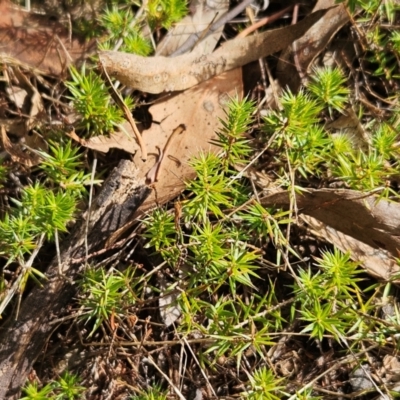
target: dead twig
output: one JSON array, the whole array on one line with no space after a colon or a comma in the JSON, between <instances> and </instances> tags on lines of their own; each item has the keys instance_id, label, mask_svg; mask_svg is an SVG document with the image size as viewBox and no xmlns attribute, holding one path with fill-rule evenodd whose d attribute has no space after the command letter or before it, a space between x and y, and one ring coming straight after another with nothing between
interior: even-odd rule
<instances>
[{"instance_id":1,"label":"dead twig","mask_svg":"<svg viewBox=\"0 0 400 400\"><path fill-rule=\"evenodd\" d=\"M143 141L140 133L133 119L131 112L128 108L123 100L115 88L106 70L106 69L101 60L99 60L99 66L102 78L106 81L110 90L110 94L114 100L123 111L134 133L140 147L143 161L147 161L147 152L146 147Z\"/></svg>"}]
</instances>

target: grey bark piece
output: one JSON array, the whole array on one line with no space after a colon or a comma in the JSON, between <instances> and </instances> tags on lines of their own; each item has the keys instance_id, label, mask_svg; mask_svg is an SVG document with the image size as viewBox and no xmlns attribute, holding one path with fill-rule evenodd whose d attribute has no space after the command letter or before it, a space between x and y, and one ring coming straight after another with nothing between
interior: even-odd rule
<instances>
[{"instance_id":1,"label":"grey bark piece","mask_svg":"<svg viewBox=\"0 0 400 400\"><path fill-rule=\"evenodd\" d=\"M39 355L54 327L50 322L60 317L68 304L76 292L76 287L67 280L58 276L58 263L54 258L47 271L49 281L44 284L44 288L35 286L23 302L20 310L19 319L15 321L11 319L5 323L0 332L0 399L19 399L20 388L24 384L33 364ZM137 169L132 161L123 160L111 175L104 185L105 189L99 196L103 202L100 206L91 211L87 241L90 252L103 246L105 241L112 232L127 222L130 216L141 204L152 190L137 180ZM61 245L61 259L63 263L61 267L63 274L73 281L82 273L85 267L84 263L76 264L71 261L85 256L85 242L86 222L84 214L70 235ZM111 182L118 182L117 186ZM114 190L110 194L110 187Z\"/></svg>"},{"instance_id":2,"label":"grey bark piece","mask_svg":"<svg viewBox=\"0 0 400 400\"><path fill-rule=\"evenodd\" d=\"M319 10L305 18L297 24L283 28L264 32L258 35L230 40L225 43L212 54L193 53L185 54L170 58L161 56L145 57L121 52L109 51L101 51L98 56L109 75L114 77L127 86L135 89L154 94L163 92L185 90L222 73L247 64L258 59L282 50L289 46L293 41L299 38L328 11L326 10Z\"/></svg>"}]
</instances>

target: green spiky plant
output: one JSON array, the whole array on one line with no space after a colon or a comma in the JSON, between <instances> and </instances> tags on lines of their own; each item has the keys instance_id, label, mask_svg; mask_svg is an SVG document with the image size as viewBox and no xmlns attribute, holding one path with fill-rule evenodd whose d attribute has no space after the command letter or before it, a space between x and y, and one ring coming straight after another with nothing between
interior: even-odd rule
<instances>
[{"instance_id":1,"label":"green spiky plant","mask_svg":"<svg viewBox=\"0 0 400 400\"><path fill-rule=\"evenodd\" d=\"M11 288L2 293L5 302L0 303L1 315L13 296L6 297L6 293L22 293L29 277L34 279L38 283L45 278L43 273L29 262L28 258L37 252L43 244L45 239L53 241L61 234L67 231L68 224L73 221L77 211L77 206L86 193L85 185L89 184L90 176L84 172L83 165L77 148L72 147L71 142L59 143L60 144L50 143L49 152L37 152L43 162L39 165L43 178L35 183L28 185L22 189L18 197L11 198L13 206L0 222L0 239L1 247L0 256L6 259L5 272L9 268L13 269L16 264L22 266L18 277Z\"/></svg>"},{"instance_id":2,"label":"green spiky plant","mask_svg":"<svg viewBox=\"0 0 400 400\"><path fill-rule=\"evenodd\" d=\"M331 180L335 178L340 179L350 188L364 190L382 189L382 195L386 197L395 193L386 184L391 175L397 175L397 161L393 162L393 156L400 154L396 141L396 131L387 124L376 121L370 121L370 129L366 132L367 138L363 146L359 146L353 139L354 133L346 133L340 131L333 135L324 128L322 121L324 110L331 116L333 112L346 113L344 109L349 100L349 91L346 87L344 77L338 69L323 68L315 71L308 86L295 95L289 92L285 92L281 99L283 111L269 113L265 120L265 130L268 136L273 134L276 138L272 145L280 159L282 164L280 176L284 182L289 168L304 178L315 176L321 179Z\"/></svg>"},{"instance_id":3,"label":"green spiky plant","mask_svg":"<svg viewBox=\"0 0 400 400\"><path fill-rule=\"evenodd\" d=\"M186 228L177 229L173 214L158 208L144 223L147 228L148 247L160 254L171 266L182 262L182 254L188 254L184 259L186 288L180 290L179 303L182 314L178 330L185 335L200 333L203 337L212 339L212 344L201 349L198 354L200 364L205 368L212 368L216 361L226 357L236 359L237 369L244 355L250 348L262 358L265 347L274 344L274 333L281 330L287 322L277 304L276 286L270 281L265 296L256 293L260 283L263 259L259 252L252 250L251 243L270 241L278 250L277 263L286 248L296 255L286 238L285 229L292 221L289 212L273 209L266 209L254 199L249 201L249 188L234 166L246 167L251 151L251 143L243 134L250 126L254 109L250 102L233 100L230 105L216 142L221 148L220 154L201 154L190 163L197 173L197 180L188 182L187 187L190 197L181 202L183 219ZM354 189L371 190L379 189L386 196L396 194L385 186L385 180L397 171L392 157L398 153L393 131L378 121L371 122L371 145L364 148L358 147L345 135L332 136L324 127L325 120L345 111L348 106L350 92L343 74L337 69L322 68L315 70L308 86L295 95L287 91L281 97L282 111L271 112L266 118L263 129L277 160L279 185L289 188L298 181L314 177L328 181L335 176ZM373 329L361 320L358 313L374 314L373 298L384 289L380 286L372 287L373 294L369 296L358 287L360 270L357 263L352 262L350 256L335 249L324 253L312 266L298 269L292 294L291 319L300 321L301 333L319 341L329 338L346 345L346 338L353 332L360 341L363 335L377 335L383 325ZM276 393L281 390L280 381L269 376L270 385L267 391L260 388L249 393L255 398L278 398ZM251 292L251 301L244 303L239 295L244 289ZM299 390L297 398L304 398L308 390ZM294 174L294 182L287 178L291 170ZM380 159L379 168L374 165ZM348 173L342 173L345 165Z\"/></svg>"},{"instance_id":4,"label":"green spiky plant","mask_svg":"<svg viewBox=\"0 0 400 400\"><path fill-rule=\"evenodd\" d=\"M80 380L78 376L66 371L56 380L54 380L40 388L40 390L36 382L28 383L23 389L25 396L19 400L75 400L82 398L85 388L80 385Z\"/></svg>"},{"instance_id":5,"label":"green spiky plant","mask_svg":"<svg viewBox=\"0 0 400 400\"><path fill-rule=\"evenodd\" d=\"M131 396L129 400L167 400L168 396L166 392L162 390L161 386L156 384L152 387L151 387L147 390L139 394Z\"/></svg>"},{"instance_id":6,"label":"green spiky plant","mask_svg":"<svg viewBox=\"0 0 400 400\"><path fill-rule=\"evenodd\" d=\"M266 350L277 341L288 324L298 321L298 334L319 344L329 340L353 356L369 341L385 346L398 331L399 312L384 321L380 317L377 299L388 297L392 285L376 284L364 291L360 289L360 272L349 253L344 254L335 249L322 252L320 256L310 261L294 258L300 265L292 274L291 297L282 301L282 282L270 278L266 271L283 268L280 261L289 253L296 258L296 252L292 247L286 229L295 220L290 212L262 206L254 197L249 181L239 171L252 162L253 144L244 134L251 128L256 110L252 102L235 100L230 103L216 142L222 148L218 155L205 153L190 162L197 174L197 179L187 183L187 196L182 202L182 220L180 225L167 209L156 209L144 222L146 247L163 258L170 266L171 284L166 293L179 291L178 302L181 314L176 333L183 338L200 336L207 343L198 349L197 356L201 368L213 371L220 367L216 363L235 362L237 371L244 365L247 357L258 357L260 364L265 364ZM383 196L398 196L386 183L396 173L398 165L398 109L386 121L370 119L363 126L370 139L361 147L345 132L329 132L325 123L345 112L351 104L357 117L364 122L362 106L355 102L344 74L339 69L321 68L314 70L308 85L296 94L286 91L280 99L282 111L270 112L262 123L263 134L257 140L272 143L269 149L275 168L278 186L286 190L299 189L313 177L324 183L336 180L351 188L366 191L380 191ZM47 165L45 186L32 187L15 201L16 211L4 220L9 253L22 262L43 235L51 239L66 226L57 221L58 211L62 217L73 215L63 196L71 190L76 199L82 198L84 178L73 168L68 168L77 158L71 157L70 164L54 161L54 149L46 157L43 153L43 165ZM128 316L127 309L145 296L145 289L153 286L147 276L137 276L137 269L129 268L123 273L112 267L109 271L89 269L81 281L81 323L87 330L87 338L105 332L115 332L110 322L113 318L122 323ZM110 123L104 131L113 130L120 120L116 112L108 122L98 119L111 102L102 81L84 71L75 75L70 86L72 99L86 118L84 125L89 131L99 131L105 122ZM262 365L249 375L247 385L241 396L267 400L281 398L299 399L316 398L307 387L299 388L293 396L286 393L286 381ZM116 38L124 37L123 47L139 54L144 44L134 36L133 17L111 7L102 22L111 36L105 47L114 48ZM158 28L169 21L162 15L166 4L151 2L148 12L154 12L153 28ZM52 387L39 389L35 383L28 390L31 399L61 395ZM26 220L33 214L39 223L38 231L31 231ZM164 392L148 390L141 398L163 398ZM276 261L272 262L262 253L266 247L274 249ZM101 100L93 102L93 109L85 115L91 94ZM377 31L379 52L387 44ZM392 46L395 50L399 38L392 31ZM38 203L48 214L34 212ZM390 2L364 2L379 7ZM390 69L389 62L378 73ZM61 210L54 208L60 200ZM396 76L384 73L386 79Z\"/></svg>"},{"instance_id":7,"label":"green spiky plant","mask_svg":"<svg viewBox=\"0 0 400 400\"><path fill-rule=\"evenodd\" d=\"M353 14L357 25L357 35L360 35L362 49L366 55L366 59L370 64L373 69L373 75L379 77L384 77L393 92L396 88L395 80L400 77L398 69L398 60L400 55L399 36L398 30L396 26L396 16L400 9L399 3L394 0L387 0L383 1L375 0L349 0L347 1L339 1L345 3Z\"/></svg>"}]
</instances>

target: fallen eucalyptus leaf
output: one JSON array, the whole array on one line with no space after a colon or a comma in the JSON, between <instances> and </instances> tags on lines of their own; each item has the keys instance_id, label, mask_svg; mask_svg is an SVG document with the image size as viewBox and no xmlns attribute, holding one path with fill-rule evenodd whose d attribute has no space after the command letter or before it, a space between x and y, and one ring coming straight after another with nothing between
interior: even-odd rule
<instances>
[{"instance_id":1,"label":"fallen eucalyptus leaf","mask_svg":"<svg viewBox=\"0 0 400 400\"><path fill-rule=\"evenodd\" d=\"M307 192L296 195L296 203L299 212L313 217L329 226L374 248L386 250L394 256L399 258L400 244L400 204L383 200L378 200L376 196L351 190L339 189L307 189ZM264 197L259 201L265 206L274 206L286 208L290 207L290 194L286 192L281 192Z\"/></svg>"},{"instance_id":2,"label":"fallen eucalyptus leaf","mask_svg":"<svg viewBox=\"0 0 400 400\"><path fill-rule=\"evenodd\" d=\"M133 137L128 135L128 133L120 131L119 132L115 132L109 136L101 135L93 137L89 139L85 139L81 138L74 131L67 133L71 138L79 143L83 146L101 152L106 153L112 148L117 148L125 151L134 155L139 148L137 143ZM125 123L123 128L130 129L129 123Z\"/></svg>"},{"instance_id":3,"label":"fallen eucalyptus leaf","mask_svg":"<svg viewBox=\"0 0 400 400\"><path fill-rule=\"evenodd\" d=\"M138 178L145 178L158 159L157 147L163 149L173 131L181 124L185 125L186 130L174 138L170 145L162 166L152 195L148 197L140 208L142 212L158 203L161 204L177 196L185 188L185 181L194 177L194 171L188 164L189 160L203 151L219 151L218 147L210 143L216 136L216 132L220 126L220 118L224 117L224 108L230 96L242 97L242 78L240 68L228 72L193 88L179 94L161 103L153 105L149 110L155 121L161 121L160 124L153 123L150 129L143 132L143 139L151 157L145 164L139 159L140 155L136 154L134 160L140 170Z\"/></svg>"},{"instance_id":4,"label":"fallen eucalyptus leaf","mask_svg":"<svg viewBox=\"0 0 400 400\"><path fill-rule=\"evenodd\" d=\"M70 42L68 30L60 23L53 20L47 15L43 15L27 12L17 8L9 1L4 0L0 2L0 40L1 44L0 53L0 63L15 65L21 66L26 69L32 70L36 73L43 74L60 75L66 73L70 64L85 59L87 55L94 51L96 46L95 40L85 42L74 36Z\"/></svg>"}]
</instances>

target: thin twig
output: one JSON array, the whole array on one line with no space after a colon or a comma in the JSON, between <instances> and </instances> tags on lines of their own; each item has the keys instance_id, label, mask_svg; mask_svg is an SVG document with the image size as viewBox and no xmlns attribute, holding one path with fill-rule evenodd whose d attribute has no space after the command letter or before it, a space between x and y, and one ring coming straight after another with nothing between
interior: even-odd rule
<instances>
[{"instance_id":1,"label":"thin twig","mask_svg":"<svg viewBox=\"0 0 400 400\"><path fill-rule=\"evenodd\" d=\"M86 263L89 257L88 234L89 236L89 224L91 213L92 208L93 190L93 185L95 173L97 165L97 159L96 152L94 152L95 156L94 157L91 174L90 182L89 199L88 204L89 202L86 221L85 228L85 263Z\"/></svg>"},{"instance_id":2,"label":"thin twig","mask_svg":"<svg viewBox=\"0 0 400 400\"><path fill-rule=\"evenodd\" d=\"M181 391L177 388L171 380L159 367L155 362L151 356L150 354L148 357L146 357L149 362L153 365L166 380L171 386L174 390L175 392L181 400L186 400L186 398L182 395Z\"/></svg>"},{"instance_id":3,"label":"thin twig","mask_svg":"<svg viewBox=\"0 0 400 400\"><path fill-rule=\"evenodd\" d=\"M218 398L218 396L215 391L202 367L196 355L193 351L186 338L184 336L182 339L186 345L189 349L190 353L191 353L194 360L200 370L200 371L208 385L211 391L215 398Z\"/></svg>"},{"instance_id":4,"label":"thin twig","mask_svg":"<svg viewBox=\"0 0 400 400\"><path fill-rule=\"evenodd\" d=\"M258 21L245 29L236 36L238 37L245 37L259 28L265 25L275 21L281 17L290 10L293 6L291 5L280 11L276 13L271 16L266 17Z\"/></svg>"},{"instance_id":5,"label":"thin twig","mask_svg":"<svg viewBox=\"0 0 400 400\"><path fill-rule=\"evenodd\" d=\"M133 119L131 112L128 108L123 100L115 88L101 60L99 60L99 65L102 77L107 81L110 91L111 95L114 100L123 111L127 119L130 124L133 131L140 147L142 155L142 160L145 161L147 160L147 152L146 147L142 139L142 137Z\"/></svg>"}]
</instances>

